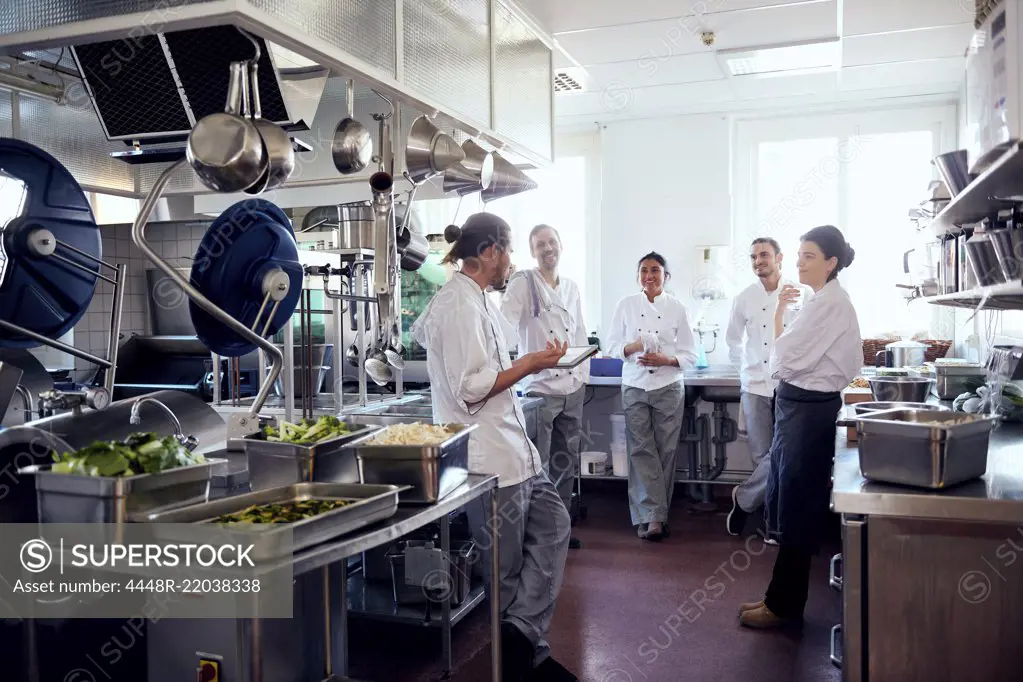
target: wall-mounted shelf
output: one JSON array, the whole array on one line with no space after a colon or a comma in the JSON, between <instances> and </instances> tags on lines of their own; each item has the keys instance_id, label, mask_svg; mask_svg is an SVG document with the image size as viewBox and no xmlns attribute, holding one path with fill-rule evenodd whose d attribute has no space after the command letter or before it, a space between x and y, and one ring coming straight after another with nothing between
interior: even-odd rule
<instances>
[{"instance_id":1,"label":"wall-mounted shelf","mask_svg":"<svg viewBox=\"0 0 1023 682\"><path fill-rule=\"evenodd\" d=\"M1023 150L1020 142L1016 142L1000 157L961 192L952 199L949 203L928 225L938 237L959 230L960 226L976 222L995 213L1005 203L1023 201Z\"/></svg>"},{"instance_id":2,"label":"wall-mounted shelf","mask_svg":"<svg viewBox=\"0 0 1023 682\"><path fill-rule=\"evenodd\" d=\"M1014 282L993 286L980 288L965 292L927 297L921 300L937 305L973 309L998 310L1023 310L1023 282Z\"/></svg>"}]
</instances>

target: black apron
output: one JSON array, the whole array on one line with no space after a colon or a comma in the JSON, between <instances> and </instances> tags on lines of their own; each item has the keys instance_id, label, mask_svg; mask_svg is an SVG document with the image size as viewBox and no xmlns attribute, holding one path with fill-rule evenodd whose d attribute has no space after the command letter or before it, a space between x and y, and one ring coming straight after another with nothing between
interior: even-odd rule
<instances>
[{"instance_id":1,"label":"black apron","mask_svg":"<svg viewBox=\"0 0 1023 682\"><path fill-rule=\"evenodd\" d=\"M841 393L809 391L781 381L775 395L775 424L771 452L771 475L768 483L767 502L769 532L785 546L815 554L819 552L830 508L830 480L835 452L837 427L836 420L842 405Z\"/></svg>"}]
</instances>

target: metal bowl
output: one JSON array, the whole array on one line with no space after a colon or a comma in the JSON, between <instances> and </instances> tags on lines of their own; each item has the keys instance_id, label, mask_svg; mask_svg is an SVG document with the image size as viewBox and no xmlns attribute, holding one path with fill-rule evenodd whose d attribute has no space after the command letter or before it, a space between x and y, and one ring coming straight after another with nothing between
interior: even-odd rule
<instances>
[{"instance_id":1,"label":"metal bowl","mask_svg":"<svg viewBox=\"0 0 1023 682\"><path fill-rule=\"evenodd\" d=\"M901 402L864 402L854 404L855 411L857 415L871 414L871 413L896 409L907 409L941 411L948 411L951 409L941 405L929 403Z\"/></svg>"},{"instance_id":2,"label":"metal bowl","mask_svg":"<svg viewBox=\"0 0 1023 682\"><path fill-rule=\"evenodd\" d=\"M875 401L906 403L904 402L921 403L925 402L935 382L932 378L889 376L887 377L873 377L867 378Z\"/></svg>"}]
</instances>

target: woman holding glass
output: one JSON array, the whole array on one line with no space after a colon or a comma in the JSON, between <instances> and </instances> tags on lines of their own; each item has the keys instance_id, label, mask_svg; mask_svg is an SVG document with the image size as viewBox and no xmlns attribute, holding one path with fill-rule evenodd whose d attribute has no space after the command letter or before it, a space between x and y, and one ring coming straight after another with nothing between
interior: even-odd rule
<instances>
[{"instance_id":1,"label":"woman holding glass","mask_svg":"<svg viewBox=\"0 0 1023 682\"><path fill-rule=\"evenodd\" d=\"M769 364L773 377L779 381L775 396L775 428L771 451L772 464L767 493L768 505L777 515L775 532L780 545L770 584L763 600L740 607L740 622L743 626L765 629L801 624L807 598L812 557L819 552L829 509L829 481L835 454L836 418L842 405L841 392L861 372L863 357L857 315L849 296L837 280L838 274L853 262L854 252L838 229L829 225L812 229L802 237L798 255L799 282L812 288L815 295L803 302L800 314L786 327L784 323L787 310L799 297L799 289L788 284L781 289L775 317L775 340Z\"/></svg>"},{"instance_id":2,"label":"woman holding glass","mask_svg":"<svg viewBox=\"0 0 1023 682\"><path fill-rule=\"evenodd\" d=\"M652 252L639 259L638 280L642 291L624 298L618 303L609 332L609 356L623 359L622 380L622 395L629 460L629 494L631 518L640 539L657 541L670 534L667 523L675 479L675 459L683 418L684 399L683 370L695 364L697 357L696 346L685 307L678 299L663 290L670 275L665 259L658 253Z\"/></svg>"}]
</instances>

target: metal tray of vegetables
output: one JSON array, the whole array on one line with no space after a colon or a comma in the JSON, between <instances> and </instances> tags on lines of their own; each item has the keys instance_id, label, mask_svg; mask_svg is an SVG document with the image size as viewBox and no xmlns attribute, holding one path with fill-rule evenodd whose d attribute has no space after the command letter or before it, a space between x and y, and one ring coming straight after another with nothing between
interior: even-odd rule
<instances>
[{"instance_id":1,"label":"metal tray of vegetables","mask_svg":"<svg viewBox=\"0 0 1023 682\"><path fill-rule=\"evenodd\" d=\"M276 426L265 426L260 433L242 439L248 460L250 486L254 490L273 488L303 482L361 483L354 454L348 449L377 433L381 427L349 424L333 416L323 416L314 421L304 419L296 424L281 420Z\"/></svg>"},{"instance_id":2,"label":"metal tray of vegetables","mask_svg":"<svg viewBox=\"0 0 1023 682\"><path fill-rule=\"evenodd\" d=\"M206 500L214 468L226 467L227 459L208 459L200 454L191 452L172 436L160 438L155 433L136 433L121 441L96 442L75 452L53 453L53 465L34 465L20 469L19 474L31 475L35 478L40 521L54 523L76 523L89 522L112 523L124 522L129 514Z\"/></svg>"},{"instance_id":3,"label":"metal tray of vegetables","mask_svg":"<svg viewBox=\"0 0 1023 682\"><path fill-rule=\"evenodd\" d=\"M293 485L259 491L169 511L150 514L133 520L159 524L192 524L197 523L222 525L225 533L235 541L253 544L251 556L258 559L278 558L339 538L371 524L391 517L397 512L399 494L405 487L389 485L333 484L327 483L301 483ZM189 538L177 538L174 525L153 531L168 539L181 540Z\"/></svg>"}]
</instances>

